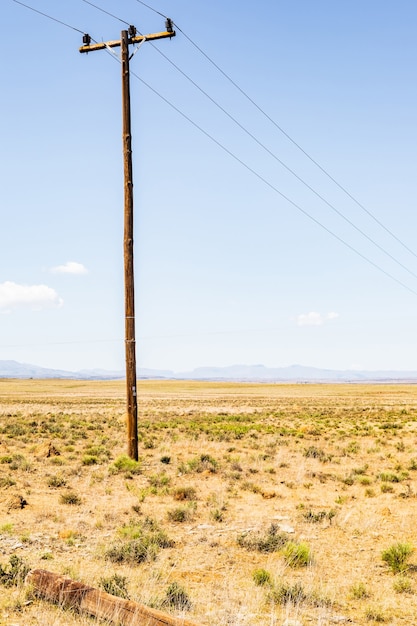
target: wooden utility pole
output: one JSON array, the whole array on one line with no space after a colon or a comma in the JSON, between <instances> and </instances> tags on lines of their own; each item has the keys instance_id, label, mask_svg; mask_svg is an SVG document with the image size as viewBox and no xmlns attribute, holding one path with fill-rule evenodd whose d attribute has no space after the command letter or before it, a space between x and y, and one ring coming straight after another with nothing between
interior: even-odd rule
<instances>
[{"instance_id":1,"label":"wooden utility pole","mask_svg":"<svg viewBox=\"0 0 417 626\"><path fill-rule=\"evenodd\" d=\"M137 404L136 355L135 323L134 282L133 211L133 180L132 157L131 115L130 94L129 45L146 41L174 37L175 33L171 19L166 19L166 32L136 36L136 27L130 26L128 31L123 30L119 41L110 41L105 43L91 44L91 39L89 35L84 35L83 40L84 45L78 50L82 53L117 47L121 47L122 89L122 128L124 171L124 279L125 301L125 351L126 373L128 454L131 459L138 460L138 427Z\"/></svg>"}]
</instances>

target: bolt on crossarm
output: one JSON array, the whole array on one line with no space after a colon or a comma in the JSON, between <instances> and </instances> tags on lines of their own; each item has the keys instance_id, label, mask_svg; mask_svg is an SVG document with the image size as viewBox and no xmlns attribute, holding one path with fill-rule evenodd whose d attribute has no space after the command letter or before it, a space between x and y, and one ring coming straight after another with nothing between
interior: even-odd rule
<instances>
[{"instance_id":1,"label":"bolt on crossarm","mask_svg":"<svg viewBox=\"0 0 417 626\"><path fill-rule=\"evenodd\" d=\"M117 47L121 47L122 87L122 129L124 172L124 279L125 301L125 352L126 374L127 410L127 445L129 457L138 461L138 422L135 323L134 282L133 212L133 181L130 88L129 45L159 39L175 37L171 19L166 20L166 31L144 36L137 36L135 27L130 26L128 30L121 31L121 40L92 44L89 34L84 35L83 40L84 45L78 50L82 53Z\"/></svg>"}]
</instances>

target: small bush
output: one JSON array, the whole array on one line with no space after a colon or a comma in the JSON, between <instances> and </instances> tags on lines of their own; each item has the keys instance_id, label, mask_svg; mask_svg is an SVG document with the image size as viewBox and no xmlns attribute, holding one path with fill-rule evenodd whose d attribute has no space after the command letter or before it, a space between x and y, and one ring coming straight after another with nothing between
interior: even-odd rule
<instances>
[{"instance_id":1,"label":"small bush","mask_svg":"<svg viewBox=\"0 0 417 626\"><path fill-rule=\"evenodd\" d=\"M49 477L47 483L49 487L56 488L66 486L67 482L65 478L62 476L58 475L54 475Z\"/></svg>"},{"instance_id":2,"label":"small bush","mask_svg":"<svg viewBox=\"0 0 417 626\"><path fill-rule=\"evenodd\" d=\"M88 455L84 455L82 459L82 464L86 466L96 465L100 463L98 456L94 455L92 455L86 454Z\"/></svg>"},{"instance_id":3,"label":"small bush","mask_svg":"<svg viewBox=\"0 0 417 626\"><path fill-rule=\"evenodd\" d=\"M262 535L258 533L251 532L243 533L237 538L237 542L240 546L249 550L254 550L265 553L269 553L278 551L288 542L288 537L287 533L279 532L279 527L272 523L266 534Z\"/></svg>"},{"instance_id":4,"label":"small bush","mask_svg":"<svg viewBox=\"0 0 417 626\"><path fill-rule=\"evenodd\" d=\"M106 592L114 596L121 597L119 598L129 599L129 594L127 588L128 581L127 577L115 573L111 576L107 578L101 578L99 582L99 586Z\"/></svg>"},{"instance_id":5,"label":"small bush","mask_svg":"<svg viewBox=\"0 0 417 626\"><path fill-rule=\"evenodd\" d=\"M355 599L363 599L371 597L364 583L360 582L353 585L352 586L350 590L351 596Z\"/></svg>"},{"instance_id":6,"label":"small bush","mask_svg":"<svg viewBox=\"0 0 417 626\"><path fill-rule=\"evenodd\" d=\"M197 499L197 495L194 487L183 486L185 487L179 487L174 490L173 495L174 499L178 501L188 500L189 501L193 501Z\"/></svg>"},{"instance_id":7,"label":"small bush","mask_svg":"<svg viewBox=\"0 0 417 626\"><path fill-rule=\"evenodd\" d=\"M286 584L282 583L271 591L268 595L268 600L275 604L279 604L281 605L289 603L298 604L306 600L307 600L308 596L304 590L301 584L297 582L298 583L292 584Z\"/></svg>"},{"instance_id":8,"label":"small bush","mask_svg":"<svg viewBox=\"0 0 417 626\"><path fill-rule=\"evenodd\" d=\"M184 588L177 583L173 581L169 586L166 591L165 597L162 603L163 606L168 606L175 609L180 610L189 610L191 607L191 602L187 593Z\"/></svg>"},{"instance_id":9,"label":"small bush","mask_svg":"<svg viewBox=\"0 0 417 626\"><path fill-rule=\"evenodd\" d=\"M162 456L160 460L161 463L166 464L170 464L171 462L171 457L169 456Z\"/></svg>"},{"instance_id":10,"label":"small bush","mask_svg":"<svg viewBox=\"0 0 417 626\"><path fill-rule=\"evenodd\" d=\"M396 474L388 472L383 472L378 475L378 477L382 482L397 483L401 481L400 477Z\"/></svg>"},{"instance_id":11,"label":"small bush","mask_svg":"<svg viewBox=\"0 0 417 626\"><path fill-rule=\"evenodd\" d=\"M10 587L15 586L22 584L27 574L30 570L30 568L26 562L22 559L16 555L12 555L9 559L9 563L4 566L0 564L0 584L6 587Z\"/></svg>"},{"instance_id":12,"label":"small bush","mask_svg":"<svg viewBox=\"0 0 417 626\"><path fill-rule=\"evenodd\" d=\"M316 513L311 510L303 514L304 519L308 522L313 523L318 523L327 518L330 522L334 518L336 514L335 510L332 509L328 511L320 511Z\"/></svg>"},{"instance_id":13,"label":"small bush","mask_svg":"<svg viewBox=\"0 0 417 626\"><path fill-rule=\"evenodd\" d=\"M396 593L413 593L412 583L410 579L406 577L402 576L400 576L393 584L393 588Z\"/></svg>"},{"instance_id":14,"label":"small bush","mask_svg":"<svg viewBox=\"0 0 417 626\"><path fill-rule=\"evenodd\" d=\"M391 568L392 572L396 574L406 571L408 567L407 562L414 550L411 544L407 543L396 543L389 548L383 551L381 557L384 562Z\"/></svg>"},{"instance_id":15,"label":"small bush","mask_svg":"<svg viewBox=\"0 0 417 626\"><path fill-rule=\"evenodd\" d=\"M194 516L194 510L189 507L177 507L174 509L168 510L167 515L168 520L172 522L176 522L181 523L192 520Z\"/></svg>"},{"instance_id":16,"label":"small bush","mask_svg":"<svg viewBox=\"0 0 417 626\"><path fill-rule=\"evenodd\" d=\"M72 491L68 491L70 492L65 493L60 496L60 501L62 504L75 505L80 505L82 501L80 497L74 492Z\"/></svg>"},{"instance_id":17,"label":"small bush","mask_svg":"<svg viewBox=\"0 0 417 626\"><path fill-rule=\"evenodd\" d=\"M170 477L166 474L164 473L160 473L150 476L148 479L150 485L155 488L160 488L165 487L169 485L171 481Z\"/></svg>"},{"instance_id":18,"label":"small bush","mask_svg":"<svg viewBox=\"0 0 417 626\"><path fill-rule=\"evenodd\" d=\"M290 567L304 567L310 564L312 560L311 556L311 552L309 546L304 543L298 543L290 541L285 546L283 550L283 555L285 560Z\"/></svg>"},{"instance_id":19,"label":"small bush","mask_svg":"<svg viewBox=\"0 0 417 626\"><path fill-rule=\"evenodd\" d=\"M110 467L109 470L111 474L122 473L133 474L137 474L141 473L141 463L132 459L126 455L122 455L118 457Z\"/></svg>"},{"instance_id":20,"label":"small bush","mask_svg":"<svg viewBox=\"0 0 417 626\"><path fill-rule=\"evenodd\" d=\"M133 523L123 527L119 532L126 540L119 541L112 545L105 553L105 558L115 563L125 563L136 564L154 560L159 550L165 548L173 547L175 542L170 539L152 518L147 518L139 524Z\"/></svg>"},{"instance_id":21,"label":"small bush","mask_svg":"<svg viewBox=\"0 0 417 626\"><path fill-rule=\"evenodd\" d=\"M379 623L384 623L388 620L387 619L383 613L382 611L381 611L377 608L368 608L365 613L365 616L368 621L373 621Z\"/></svg>"},{"instance_id":22,"label":"small bush","mask_svg":"<svg viewBox=\"0 0 417 626\"><path fill-rule=\"evenodd\" d=\"M390 484L384 482L381 486L381 493L390 493L394 492L394 487Z\"/></svg>"},{"instance_id":23,"label":"small bush","mask_svg":"<svg viewBox=\"0 0 417 626\"><path fill-rule=\"evenodd\" d=\"M267 586L265 585L271 586L272 584L272 579L271 575L267 570L263 569L257 569L253 572L252 576L254 583L258 586Z\"/></svg>"}]
</instances>

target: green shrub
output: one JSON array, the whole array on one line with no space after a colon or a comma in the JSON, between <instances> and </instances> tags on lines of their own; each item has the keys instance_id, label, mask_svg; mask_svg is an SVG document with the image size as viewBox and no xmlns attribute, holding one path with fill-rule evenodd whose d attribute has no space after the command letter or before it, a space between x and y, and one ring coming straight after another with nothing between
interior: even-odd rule
<instances>
[{"instance_id":1,"label":"green shrub","mask_svg":"<svg viewBox=\"0 0 417 626\"><path fill-rule=\"evenodd\" d=\"M359 583L355 583L351 588L350 590L351 596L355 599L363 599L371 597L364 583L360 582Z\"/></svg>"},{"instance_id":2,"label":"green shrub","mask_svg":"<svg viewBox=\"0 0 417 626\"><path fill-rule=\"evenodd\" d=\"M120 455L114 462L110 467L109 470L111 474L121 473L134 474L139 474L142 470L140 461L136 461L132 459L126 455Z\"/></svg>"},{"instance_id":3,"label":"green shrub","mask_svg":"<svg viewBox=\"0 0 417 626\"><path fill-rule=\"evenodd\" d=\"M99 582L99 586L106 592L114 596L121 597L119 598L129 599L129 594L127 589L127 585L128 581L127 577L115 573L111 576L107 578L101 578Z\"/></svg>"},{"instance_id":4,"label":"green shrub","mask_svg":"<svg viewBox=\"0 0 417 626\"><path fill-rule=\"evenodd\" d=\"M89 466L99 464L100 461L99 460L98 456L94 455L92 455L86 454L88 455L84 455L82 459L82 464L86 466Z\"/></svg>"},{"instance_id":5,"label":"green shrub","mask_svg":"<svg viewBox=\"0 0 417 626\"><path fill-rule=\"evenodd\" d=\"M155 559L159 549L173 547L175 542L170 539L152 518L146 518L143 522L139 523L134 522L125 526L120 529L119 533L124 539L115 543L105 552L105 557L111 561L117 563L124 563L137 564L146 561L151 561Z\"/></svg>"},{"instance_id":6,"label":"green shrub","mask_svg":"<svg viewBox=\"0 0 417 626\"><path fill-rule=\"evenodd\" d=\"M264 586L268 585L271 586L272 584L272 579L271 575L267 570L263 569L257 569L253 572L252 577L254 581L257 586Z\"/></svg>"},{"instance_id":7,"label":"green shrub","mask_svg":"<svg viewBox=\"0 0 417 626\"><path fill-rule=\"evenodd\" d=\"M275 604L279 604L281 605L289 603L298 604L308 599L308 596L302 587L301 583L298 582L294 584L287 584L283 583L278 586L272 590L268 595L268 600Z\"/></svg>"},{"instance_id":8,"label":"green shrub","mask_svg":"<svg viewBox=\"0 0 417 626\"><path fill-rule=\"evenodd\" d=\"M0 564L0 584L6 587L16 586L22 584L27 574L31 569L25 561L16 555L12 555L9 559L9 563L4 566Z\"/></svg>"},{"instance_id":9,"label":"green shrub","mask_svg":"<svg viewBox=\"0 0 417 626\"><path fill-rule=\"evenodd\" d=\"M312 560L310 548L307 544L302 542L300 543L289 541L284 547L283 551L283 555L285 560L290 567L304 567L310 564Z\"/></svg>"},{"instance_id":10,"label":"green shrub","mask_svg":"<svg viewBox=\"0 0 417 626\"><path fill-rule=\"evenodd\" d=\"M383 551L381 555L382 560L390 567L393 573L401 573L407 570L407 561L411 555L413 553L414 549L411 544L407 543L399 543L394 544L389 548Z\"/></svg>"},{"instance_id":11,"label":"green shrub","mask_svg":"<svg viewBox=\"0 0 417 626\"><path fill-rule=\"evenodd\" d=\"M64 494L61 494L60 498L60 502L63 504L74 505L80 505L82 501L80 497L74 492L70 491Z\"/></svg>"},{"instance_id":12,"label":"green shrub","mask_svg":"<svg viewBox=\"0 0 417 626\"><path fill-rule=\"evenodd\" d=\"M189 507L177 507L167 511L167 517L169 521L181 523L192 520L194 516L194 510Z\"/></svg>"},{"instance_id":13,"label":"green shrub","mask_svg":"<svg viewBox=\"0 0 417 626\"><path fill-rule=\"evenodd\" d=\"M167 474L163 473L159 473L151 476L148 479L149 483L152 487L157 488L165 487L169 485L171 480L169 476Z\"/></svg>"},{"instance_id":14,"label":"green shrub","mask_svg":"<svg viewBox=\"0 0 417 626\"><path fill-rule=\"evenodd\" d=\"M164 601L163 599L162 605L177 609L178 610L189 610L191 607L191 602L187 593L184 588L177 583L173 581L169 586L166 591Z\"/></svg>"},{"instance_id":15,"label":"green shrub","mask_svg":"<svg viewBox=\"0 0 417 626\"><path fill-rule=\"evenodd\" d=\"M396 580L395 580L393 584L393 588L396 593L411 593L413 592L412 583L410 579L406 577L402 576L401 576Z\"/></svg>"},{"instance_id":16,"label":"green shrub","mask_svg":"<svg viewBox=\"0 0 417 626\"><path fill-rule=\"evenodd\" d=\"M63 476L59 475L54 475L49 477L47 483L49 487L57 488L61 487L66 486L67 482L65 478Z\"/></svg>"},{"instance_id":17,"label":"green shrub","mask_svg":"<svg viewBox=\"0 0 417 626\"><path fill-rule=\"evenodd\" d=\"M194 487L186 486L176 488L173 492L173 496L175 500L180 501L186 500L193 501L197 499L196 491Z\"/></svg>"},{"instance_id":18,"label":"green shrub","mask_svg":"<svg viewBox=\"0 0 417 626\"><path fill-rule=\"evenodd\" d=\"M268 530L265 534L255 533L250 531L243 533L237 538L237 542L240 546L249 550L257 551L265 553L269 553L278 551L288 542L288 536L286 533L280 532L278 526L272 523Z\"/></svg>"}]
</instances>

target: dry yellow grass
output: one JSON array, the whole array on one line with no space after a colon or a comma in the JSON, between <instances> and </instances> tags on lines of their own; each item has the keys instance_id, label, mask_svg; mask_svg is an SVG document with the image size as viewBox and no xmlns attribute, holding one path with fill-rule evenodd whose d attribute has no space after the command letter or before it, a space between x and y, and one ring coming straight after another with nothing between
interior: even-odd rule
<instances>
[{"instance_id":1,"label":"dry yellow grass","mask_svg":"<svg viewBox=\"0 0 417 626\"><path fill-rule=\"evenodd\" d=\"M417 387L401 385L273 385L144 381L139 384L140 418L140 466L129 472L118 461L125 451L124 383L114 382L38 381L0 381L0 560L4 568L14 553L34 568L44 568L95 585L115 574L125 577L130 598L180 615L182 610L163 603L169 585L175 582L183 587L192 603L186 617L204 625L284 624L286 620L308 624L357 623L414 624L417 613L417 553L405 572L394 575L381 558L382 551L399 542L417 545L416 532L417 455L416 448ZM0 625L91 625L90 618L71 614L27 596L22 586L0 587ZM128 543L152 518L175 544L159 550L155 558L136 564L109 561L105 554L111 546ZM293 542L307 544L312 556L307 566L292 567L285 558L285 547L271 552L247 549L246 544L271 537L271 525ZM256 585L253 576L256 569L268 571L270 584Z\"/></svg>"}]
</instances>

